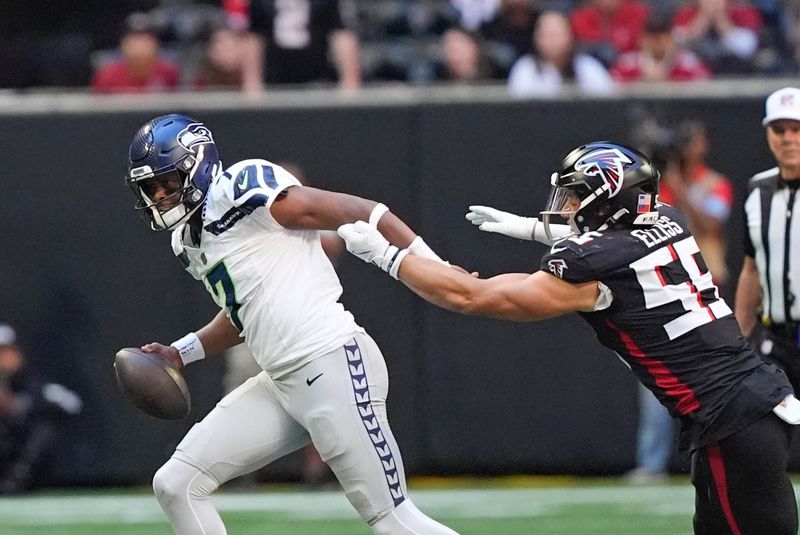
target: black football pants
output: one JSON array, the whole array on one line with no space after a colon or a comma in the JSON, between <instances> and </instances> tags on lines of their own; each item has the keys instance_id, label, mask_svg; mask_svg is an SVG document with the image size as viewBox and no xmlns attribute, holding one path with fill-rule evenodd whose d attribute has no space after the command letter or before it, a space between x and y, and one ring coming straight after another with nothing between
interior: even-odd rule
<instances>
[{"instance_id":1,"label":"black football pants","mask_svg":"<svg viewBox=\"0 0 800 535\"><path fill-rule=\"evenodd\" d=\"M694 519L694 534L699 535L797 535L798 526L797 509L793 488L787 473L791 427L773 414L769 413L749 426L713 444L693 452L691 459L692 482L696 491L696 507Z\"/></svg>"}]
</instances>

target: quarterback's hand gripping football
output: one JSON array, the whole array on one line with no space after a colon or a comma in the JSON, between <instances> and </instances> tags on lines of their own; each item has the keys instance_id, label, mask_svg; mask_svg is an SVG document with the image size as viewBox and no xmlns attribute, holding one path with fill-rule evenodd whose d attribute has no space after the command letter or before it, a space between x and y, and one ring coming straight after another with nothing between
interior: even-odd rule
<instances>
[{"instance_id":1,"label":"quarterback's hand gripping football","mask_svg":"<svg viewBox=\"0 0 800 535\"><path fill-rule=\"evenodd\" d=\"M526 240L534 240L533 232L538 222L538 218L523 217L489 207L477 205L472 205L469 212L466 215L466 219L483 231L502 234L511 237Z\"/></svg>"},{"instance_id":2,"label":"quarterback's hand gripping football","mask_svg":"<svg viewBox=\"0 0 800 535\"><path fill-rule=\"evenodd\" d=\"M398 272L401 261L410 252L406 249L401 249L390 244L378 230L365 221L356 221L358 222L343 225L338 228L337 233L345 242L347 250L352 254L364 261L376 265L394 278L398 279Z\"/></svg>"},{"instance_id":3,"label":"quarterback's hand gripping football","mask_svg":"<svg viewBox=\"0 0 800 535\"><path fill-rule=\"evenodd\" d=\"M146 353L154 353L166 360L179 369L183 367L183 362L177 349L171 346L168 346L155 342L142 345L140 349Z\"/></svg>"}]
</instances>

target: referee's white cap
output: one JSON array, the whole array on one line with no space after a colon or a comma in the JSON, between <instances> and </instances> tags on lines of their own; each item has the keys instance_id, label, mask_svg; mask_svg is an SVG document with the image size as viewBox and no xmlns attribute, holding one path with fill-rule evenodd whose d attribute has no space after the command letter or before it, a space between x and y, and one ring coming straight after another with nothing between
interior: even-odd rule
<instances>
[{"instance_id":1,"label":"referee's white cap","mask_svg":"<svg viewBox=\"0 0 800 535\"><path fill-rule=\"evenodd\" d=\"M800 89L792 87L785 87L770 94L766 100L766 105L765 116L762 123L765 127L773 121L783 119L788 119L800 121Z\"/></svg>"}]
</instances>

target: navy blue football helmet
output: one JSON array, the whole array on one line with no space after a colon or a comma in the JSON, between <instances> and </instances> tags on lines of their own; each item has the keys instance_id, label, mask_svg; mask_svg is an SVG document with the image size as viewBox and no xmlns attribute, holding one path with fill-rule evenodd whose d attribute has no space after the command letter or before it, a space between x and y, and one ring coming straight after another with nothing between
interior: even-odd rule
<instances>
[{"instance_id":1,"label":"navy blue football helmet","mask_svg":"<svg viewBox=\"0 0 800 535\"><path fill-rule=\"evenodd\" d=\"M599 141L580 146L569 153L562 162L561 170L552 174L551 179L552 189L545 208L541 213L546 232L549 236L549 223L555 223L554 218L562 218L579 234L595 230L601 231L616 225L649 226L655 223L658 217L656 205L660 174L650 160L636 149L605 141Z\"/></svg>"},{"instance_id":2,"label":"navy blue football helmet","mask_svg":"<svg viewBox=\"0 0 800 535\"><path fill-rule=\"evenodd\" d=\"M222 166L212 134L204 124L184 115L172 114L154 118L139 129L130 145L128 171L124 181L133 191L137 198L135 209L141 213L154 231L173 228L186 220L202 205L213 177L222 171Z\"/></svg>"}]
</instances>

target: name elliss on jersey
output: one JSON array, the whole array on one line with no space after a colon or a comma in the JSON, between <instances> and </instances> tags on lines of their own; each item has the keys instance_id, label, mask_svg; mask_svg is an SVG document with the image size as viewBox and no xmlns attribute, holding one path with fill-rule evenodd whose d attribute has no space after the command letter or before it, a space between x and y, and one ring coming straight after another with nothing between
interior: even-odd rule
<instances>
[{"instance_id":1,"label":"name elliss on jersey","mask_svg":"<svg viewBox=\"0 0 800 535\"><path fill-rule=\"evenodd\" d=\"M638 229L631 231L631 235L639 239L645 243L649 249L673 237L685 232L683 228L677 223L671 220L666 216L661 216L651 228L647 229Z\"/></svg>"}]
</instances>

